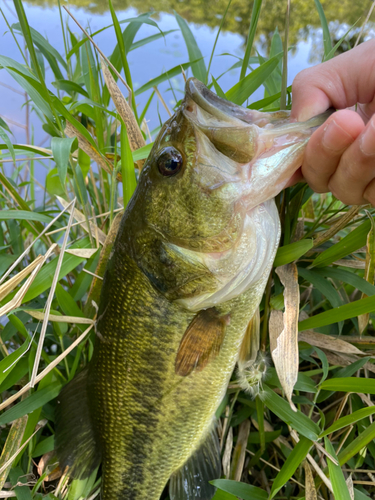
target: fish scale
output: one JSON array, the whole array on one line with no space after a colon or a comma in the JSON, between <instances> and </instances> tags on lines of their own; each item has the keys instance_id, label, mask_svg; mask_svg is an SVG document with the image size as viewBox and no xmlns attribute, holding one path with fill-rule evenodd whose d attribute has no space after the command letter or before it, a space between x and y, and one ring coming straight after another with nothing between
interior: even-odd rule
<instances>
[{"instance_id":1,"label":"fish scale","mask_svg":"<svg viewBox=\"0 0 375 500\"><path fill-rule=\"evenodd\" d=\"M102 462L102 500L158 500L169 479L171 500L210 500L215 492L209 480L220 477L220 451L215 430L215 413L223 397L243 344L251 347L239 362L245 367L253 363L260 337L246 338L252 330L248 327L258 308L270 272L280 236L280 223L273 197L283 188L300 164L304 148L314 127L323 122L327 115L302 124L290 123L288 113L262 113L240 108L214 95L194 78L187 81L185 99L173 117L164 125L142 170L136 190L126 209L107 266L102 287L93 356L88 367L64 388L58 399L56 422L56 450L62 467L69 466L73 477L86 477ZM252 143L237 143L247 136ZM233 134L233 129L244 130L244 134ZM209 127L211 119L216 128Z\"/></svg>"}]
</instances>

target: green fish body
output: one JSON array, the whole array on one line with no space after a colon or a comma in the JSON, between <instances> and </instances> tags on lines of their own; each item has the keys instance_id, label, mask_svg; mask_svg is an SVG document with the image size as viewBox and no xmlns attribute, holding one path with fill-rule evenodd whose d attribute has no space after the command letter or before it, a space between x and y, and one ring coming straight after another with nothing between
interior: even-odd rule
<instances>
[{"instance_id":1,"label":"green fish body","mask_svg":"<svg viewBox=\"0 0 375 500\"><path fill-rule=\"evenodd\" d=\"M137 188L124 214L106 269L97 319L94 354L87 368L67 386L60 395L57 414L56 449L62 466L70 465L73 475L83 477L102 463L102 500L158 500L170 478L170 500L211 499L215 490L207 481L220 477L220 453L215 427L215 413L224 396L250 323L258 308L276 252L280 234L279 218L273 199L300 165L304 148L313 128L322 123L325 117L318 117L305 124L290 123L289 112L261 113L247 110L219 98L194 78L187 81L185 99L175 114L164 126L141 173Z\"/></svg>"}]
</instances>

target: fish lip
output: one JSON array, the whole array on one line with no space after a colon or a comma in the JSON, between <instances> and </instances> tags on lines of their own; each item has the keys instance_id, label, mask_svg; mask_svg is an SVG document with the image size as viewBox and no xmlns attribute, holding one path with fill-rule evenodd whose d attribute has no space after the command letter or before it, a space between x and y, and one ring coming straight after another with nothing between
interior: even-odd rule
<instances>
[{"instance_id":1,"label":"fish lip","mask_svg":"<svg viewBox=\"0 0 375 500\"><path fill-rule=\"evenodd\" d=\"M201 82L192 76L186 81L185 92L185 99L188 101L190 99L201 108L215 117L224 121L229 121L238 120L239 124L242 123L250 124L251 120L249 114L246 109L218 96L212 92Z\"/></svg>"}]
</instances>

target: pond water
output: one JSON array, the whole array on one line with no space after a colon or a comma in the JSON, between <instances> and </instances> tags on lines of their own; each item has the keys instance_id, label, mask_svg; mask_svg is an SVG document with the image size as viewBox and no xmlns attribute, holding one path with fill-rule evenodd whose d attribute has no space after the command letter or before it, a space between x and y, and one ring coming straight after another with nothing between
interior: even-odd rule
<instances>
[{"instance_id":1,"label":"pond water","mask_svg":"<svg viewBox=\"0 0 375 500\"><path fill-rule=\"evenodd\" d=\"M227 0L114 0L114 5L119 19L126 19L154 9L153 17L162 31L177 30L166 37L129 53L129 62L134 84L136 88L168 69L188 61L187 49L173 13L174 9L187 20L205 59L207 64ZM313 0L293 0L292 5L290 29L290 43L295 46L290 52L288 66L288 85L296 75L301 69L320 62L322 53L322 35L317 11ZM3 69L0 73L1 97L0 114L8 123L14 135L14 142L25 143L28 139L39 145L49 146L49 140L34 112L27 119L24 93ZM236 62L236 57L242 57L253 4L247 0L233 0L225 23L224 30L220 35L212 65L211 73L216 77ZM348 0L326 0L323 4L333 37L337 39L353 24L358 23L351 33L353 43L371 5L371 0L354 4ZM43 35L63 56L64 48L57 1L53 0L47 2L35 1L23 2L30 25ZM277 26L283 37L286 1L264 0L261 13L255 46L261 54L267 55L272 35ZM84 27L88 27L93 32L112 23L106 1L77 0L65 4ZM0 23L1 42L0 53L22 62L22 57L2 17ZM149 126L151 130L167 118L167 113L155 97L148 114ZM115 45L115 35L112 27L94 38L106 56L110 55ZM238 81L239 70L232 70L219 80L224 92ZM2 9L10 25L17 22L12 1L3 0ZM171 109L176 102L167 82L159 87ZM136 40L158 33L155 27L144 24L136 35ZM176 77L172 81L177 99L182 95L183 77ZM63 18L77 35L81 36L80 30L64 11ZM137 102L141 110L149 97L150 91L141 95ZM364 32L365 39L373 35L371 18ZM263 89L259 89L250 99L254 101L263 97ZM46 79L49 85L53 80L52 71L46 68ZM29 129L24 128L28 119ZM24 40L18 39L22 47Z\"/></svg>"}]
</instances>

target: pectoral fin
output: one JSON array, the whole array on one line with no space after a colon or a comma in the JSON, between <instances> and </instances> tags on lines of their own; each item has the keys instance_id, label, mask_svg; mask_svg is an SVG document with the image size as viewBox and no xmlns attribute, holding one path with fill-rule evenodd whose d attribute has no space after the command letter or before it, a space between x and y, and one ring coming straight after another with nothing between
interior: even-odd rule
<instances>
[{"instance_id":1,"label":"pectoral fin","mask_svg":"<svg viewBox=\"0 0 375 500\"><path fill-rule=\"evenodd\" d=\"M214 307L209 309L200 311L193 319L184 334L178 350L175 362L175 368L176 374L183 376L189 375L193 370L200 371L208 364L209 360L214 358L218 355L224 337L225 327L229 320L229 315L224 316L220 316Z\"/></svg>"},{"instance_id":2,"label":"pectoral fin","mask_svg":"<svg viewBox=\"0 0 375 500\"><path fill-rule=\"evenodd\" d=\"M208 482L220 478L221 472L220 447L216 431L213 429L200 446L180 469L173 474L170 480L169 493L171 500L209 500L214 496L216 488Z\"/></svg>"}]
</instances>

